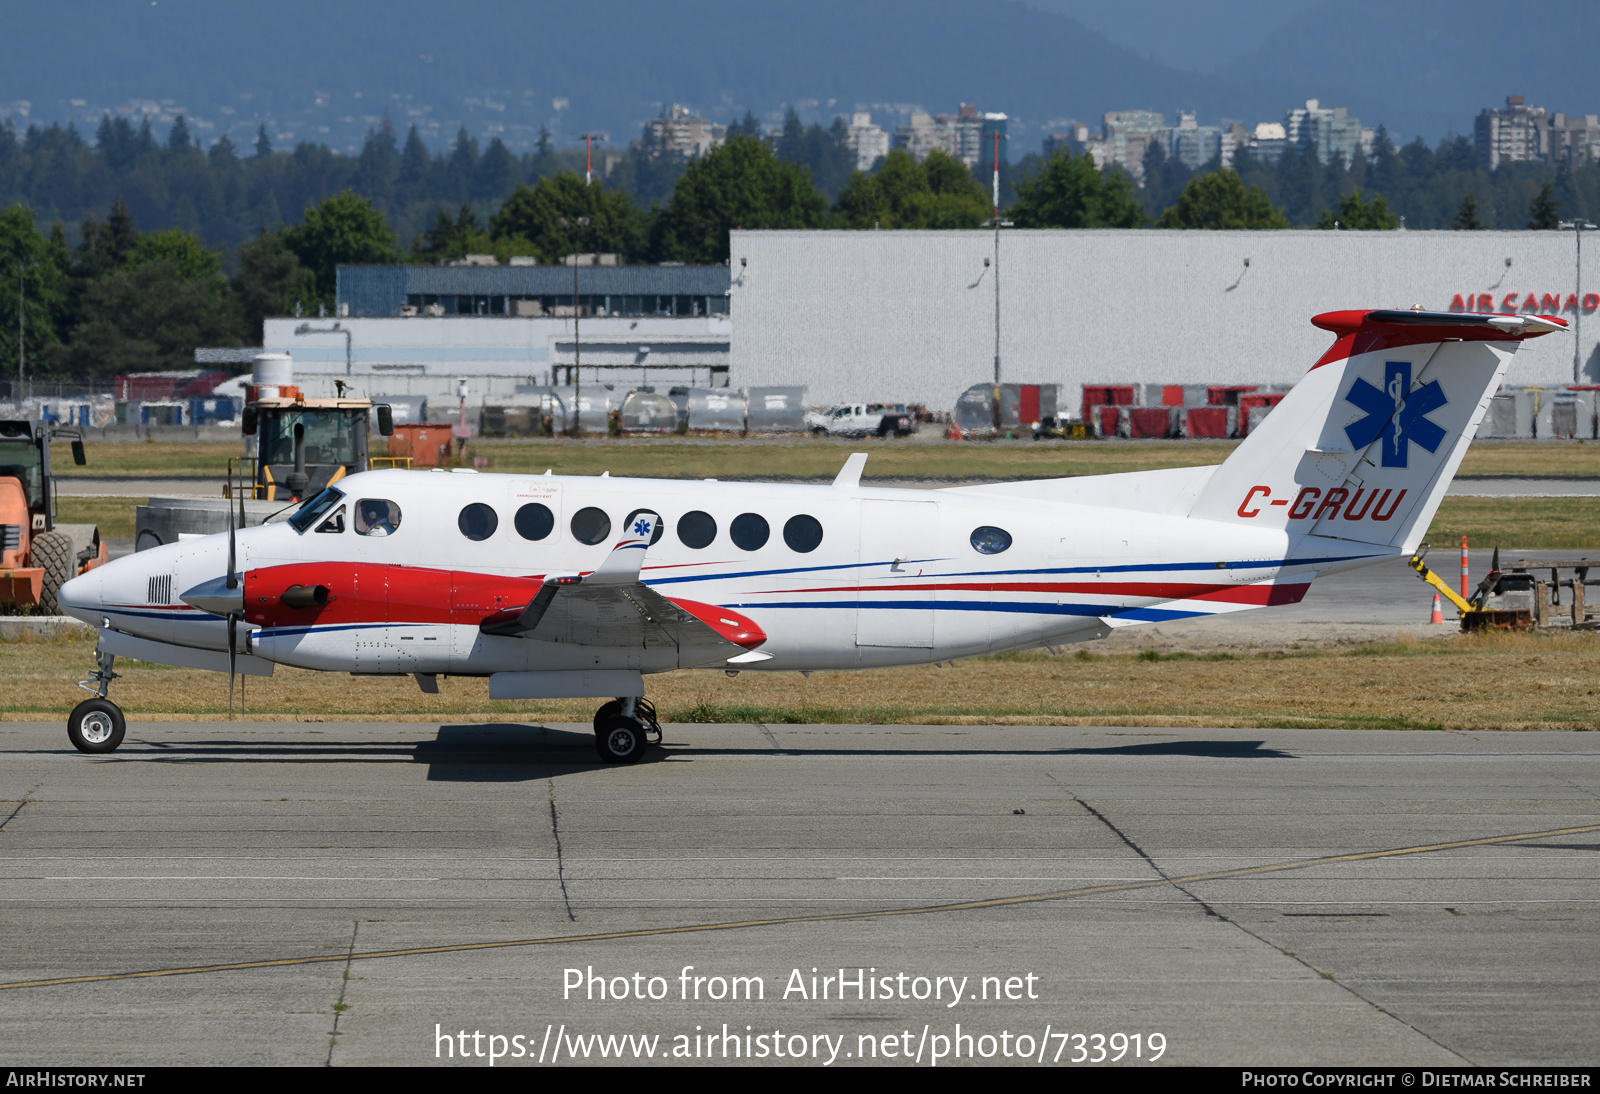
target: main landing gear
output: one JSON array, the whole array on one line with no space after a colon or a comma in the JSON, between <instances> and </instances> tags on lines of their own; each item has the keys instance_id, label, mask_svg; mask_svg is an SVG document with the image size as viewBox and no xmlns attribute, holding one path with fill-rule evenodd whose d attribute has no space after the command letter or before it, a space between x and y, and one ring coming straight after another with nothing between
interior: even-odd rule
<instances>
[{"instance_id":1,"label":"main landing gear","mask_svg":"<svg viewBox=\"0 0 1600 1094\"><path fill-rule=\"evenodd\" d=\"M648 745L660 744L662 733L654 706L643 698L623 697L604 704L596 713L594 720L597 752L602 760L609 763L634 763L639 761Z\"/></svg>"},{"instance_id":2,"label":"main landing gear","mask_svg":"<svg viewBox=\"0 0 1600 1094\"><path fill-rule=\"evenodd\" d=\"M70 714L67 725L69 740L78 750L88 753L104 753L113 751L122 743L125 733L125 720L121 709L106 698L110 682L121 675L113 671L114 655L96 649L97 668L91 676L80 682L79 686L95 696L78 704Z\"/></svg>"}]
</instances>

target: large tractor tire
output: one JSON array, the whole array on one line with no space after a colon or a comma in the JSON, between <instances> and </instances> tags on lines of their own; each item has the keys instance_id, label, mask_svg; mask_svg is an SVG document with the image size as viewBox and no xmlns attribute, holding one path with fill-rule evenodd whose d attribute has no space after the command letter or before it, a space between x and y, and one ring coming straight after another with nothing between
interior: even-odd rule
<instances>
[{"instance_id":1,"label":"large tractor tire","mask_svg":"<svg viewBox=\"0 0 1600 1094\"><path fill-rule=\"evenodd\" d=\"M44 614L59 615L58 590L76 575L75 552L71 538L61 532L49 531L33 537L31 549L31 562L33 566L42 568L44 572L39 608Z\"/></svg>"}]
</instances>

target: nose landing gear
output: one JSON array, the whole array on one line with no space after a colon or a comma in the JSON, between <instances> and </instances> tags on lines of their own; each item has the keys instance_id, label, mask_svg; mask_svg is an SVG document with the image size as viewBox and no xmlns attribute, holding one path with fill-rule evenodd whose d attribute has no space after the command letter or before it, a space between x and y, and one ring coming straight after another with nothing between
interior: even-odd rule
<instances>
[{"instance_id":1,"label":"nose landing gear","mask_svg":"<svg viewBox=\"0 0 1600 1094\"><path fill-rule=\"evenodd\" d=\"M643 698L625 697L604 704L597 712L594 719L597 752L602 760L609 763L635 763L641 758L647 746L661 743L662 735L655 708Z\"/></svg>"},{"instance_id":2,"label":"nose landing gear","mask_svg":"<svg viewBox=\"0 0 1600 1094\"><path fill-rule=\"evenodd\" d=\"M121 675L113 671L115 656L97 649L97 669L78 685L95 696L78 704L70 714L67 725L69 739L76 749L87 753L105 753L115 750L122 743L125 733L125 719L119 707L106 698L110 682Z\"/></svg>"}]
</instances>

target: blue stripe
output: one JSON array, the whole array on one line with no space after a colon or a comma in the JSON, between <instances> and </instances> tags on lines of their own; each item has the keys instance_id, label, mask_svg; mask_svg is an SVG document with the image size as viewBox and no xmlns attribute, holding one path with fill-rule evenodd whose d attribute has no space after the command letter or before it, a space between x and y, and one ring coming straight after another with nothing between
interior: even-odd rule
<instances>
[{"instance_id":1,"label":"blue stripe","mask_svg":"<svg viewBox=\"0 0 1600 1094\"><path fill-rule=\"evenodd\" d=\"M876 602L790 602L770 604L735 604L728 607L756 609L778 608L793 609L879 609L1002 612L1033 614L1082 616L1098 616L1119 614L1121 610L1118 605L1066 604L1050 604L1019 602L934 601Z\"/></svg>"},{"instance_id":2,"label":"blue stripe","mask_svg":"<svg viewBox=\"0 0 1600 1094\"><path fill-rule=\"evenodd\" d=\"M967 571L922 575L926 578L947 578L978 577L994 579L1012 575L1124 573L1140 572L1161 573L1218 570L1218 561L1155 563L1006 570ZM857 569L891 564L894 560L824 566L716 573L664 578L650 577L645 582L652 586L679 583L712 581ZM1326 556L1269 560L1247 560L1225 561L1220 566L1226 570L1270 569L1289 565L1300 566L1320 565L1346 561L1392 557L1388 554L1360 554L1345 556ZM901 559L901 564L925 565L945 559Z\"/></svg>"},{"instance_id":3,"label":"blue stripe","mask_svg":"<svg viewBox=\"0 0 1600 1094\"><path fill-rule=\"evenodd\" d=\"M1114 618L1127 619L1148 622L1165 621L1209 615L1216 613L1211 613L1153 608L1140 608L1117 613Z\"/></svg>"},{"instance_id":4,"label":"blue stripe","mask_svg":"<svg viewBox=\"0 0 1600 1094\"><path fill-rule=\"evenodd\" d=\"M378 627L417 625L400 622L392 624L386 623L335 625L314 625L296 628L281 628L263 629L256 634L274 637L290 636L299 634L322 633L337 631L380 628Z\"/></svg>"}]
</instances>

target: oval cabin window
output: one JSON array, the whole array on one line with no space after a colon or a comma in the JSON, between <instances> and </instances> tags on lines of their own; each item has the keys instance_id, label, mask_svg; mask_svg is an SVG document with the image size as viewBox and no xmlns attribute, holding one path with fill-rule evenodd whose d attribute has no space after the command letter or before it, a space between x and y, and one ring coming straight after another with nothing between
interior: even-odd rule
<instances>
[{"instance_id":1,"label":"oval cabin window","mask_svg":"<svg viewBox=\"0 0 1600 1094\"><path fill-rule=\"evenodd\" d=\"M766 519L758 514L744 513L734 518L730 526L730 537L736 546L745 551L755 551L764 546L770 537L770 528Z\"/></svg>"},{"instance_id":2,"label":"oval cabin window","mask_svg":"<svg viewBox=\"0 0 1600 1094\"><path fill-rule=\"evenodd\" d=\"M458 518L458 526L461 533L467 538L474 541L486 540L497 530L498 522L497 514L491 506L481 503L473 503L462 509Z\"/></svg>"},{"instance_id":3,"label":"oval cabin window","mask_svg":"<svg viewBox=\"0 0 1600 1094\"><path fill-rule=\"evenodd\" d=\"M611 534L611 522L609 516L601 509L594 507L586 507L575 513L570 522L570 529L575 539L584 544L593 545L601 543Z\"/></svg>"},{"instance_id":4,"label":"oval cabin window","mask_svg":"<svg viewBox=\"0 0 1600 1094\"><path fill-rule=\"evenodd\" d=\"M988 555L994 555L1006 551L1012 544L1012 535L1003 529L991 526L982 526L971 532L970 543L977 552Z\"/></svg>"},{"instance_id":5,"label":"oval cabin window","mask_svg":"<svg viewBox=\"0 0 1600 1094\"><path fill-rule=\"evenodd\" d=\"M552 511L541 503L528 503L518 509L514 519L514 525L519 535L526 540L537 541L547 538L552 532L554 525L554 516Z\"/></svg>"}]
</instances>

